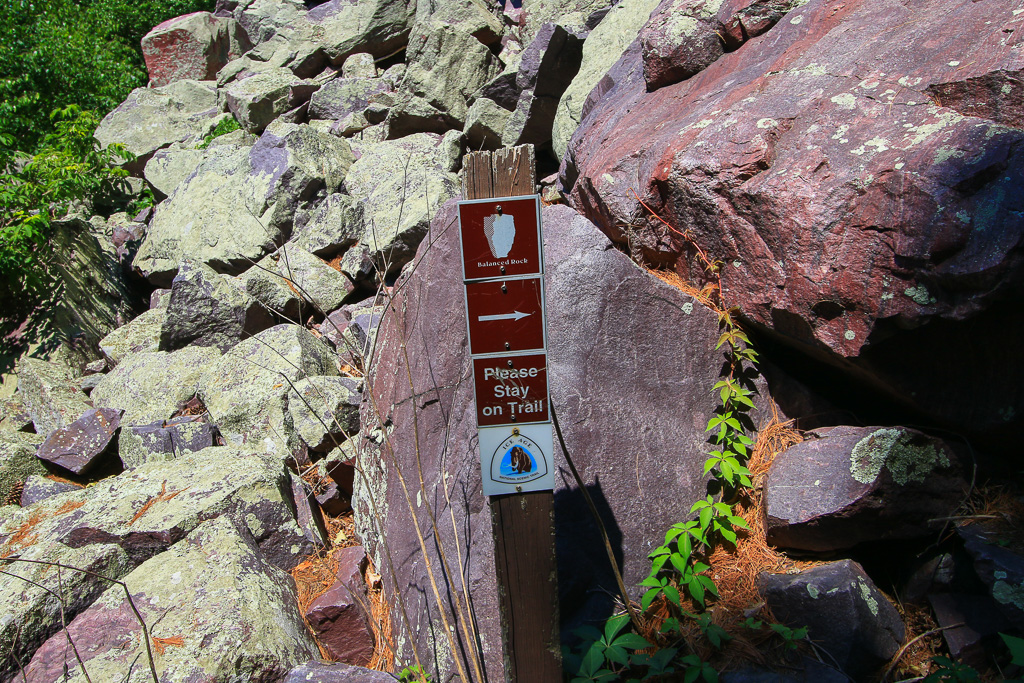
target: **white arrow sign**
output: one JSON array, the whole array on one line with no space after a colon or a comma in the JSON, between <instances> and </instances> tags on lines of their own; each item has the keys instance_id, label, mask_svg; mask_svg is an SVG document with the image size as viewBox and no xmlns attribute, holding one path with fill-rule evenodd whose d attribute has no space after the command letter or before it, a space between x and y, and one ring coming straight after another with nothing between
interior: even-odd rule
<instances>
[{"instance_id":1,"label":"white arrow sign","mask_svg":"<svg viewBox=\"0 0 1024 683\"><path fill-rule=\"evenodd\" d=\"M509 320L513 320L517 321L533 314L516 311L512 313L506 314L482 315L478 317L478 321L483 322L490 321Z\"/></svg>"}]
</instances>

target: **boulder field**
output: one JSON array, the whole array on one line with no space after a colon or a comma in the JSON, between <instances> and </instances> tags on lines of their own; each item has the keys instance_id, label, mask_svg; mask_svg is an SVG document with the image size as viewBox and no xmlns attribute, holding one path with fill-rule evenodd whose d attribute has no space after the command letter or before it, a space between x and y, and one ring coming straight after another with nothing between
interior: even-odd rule
<instances>
[{"instance_id":1,"label":"boulder field","mask_svg":"<svg viewBox=\"0 0 1024 683\"><path fill-rule=\"evenodd\" d=\"M95 138L127 145L135 190L148 186L157 203L138 215L94 215L85 206L54 225L59 304L42 315L58 341L23 350L0 408L0 681L383 681L417 663L436 680L506 680L490 501L482 493L457 225L465 153L533 144L542 210L550 397L569 453L604 525L631 599L640 602L651 552L709 491L704 467L723 365L719 314L703 302L708 291L736 311L760 353L752 426L765 428L774 414L802 432L754 481L765 542L798 563L757 573L749 614L808 629L808 656L788 659L792 680L875 681L924 623L942 627L941 652L984 671L1001 653L998 635L1024 628L1024 551L1002 524L1011 509L964 508L974 488L995 477L1013 493L1020 471L1015 441L1024 420L1024 369L1013 349L1024 328L1024 5L1001 0L533 0L498 5L492 0L218 0L215 9L168 20L141 41L151 80L103 119ZM564 457L555 458L554 519L562 641L616 613L618 589L598 528ZM330 562L335 580L301 601L294 577L310 562ZM724 673L723 681L782 680L757 658ZM350 533L331 525L338 515L351 515Z\"/></svg>"}]
</instances>

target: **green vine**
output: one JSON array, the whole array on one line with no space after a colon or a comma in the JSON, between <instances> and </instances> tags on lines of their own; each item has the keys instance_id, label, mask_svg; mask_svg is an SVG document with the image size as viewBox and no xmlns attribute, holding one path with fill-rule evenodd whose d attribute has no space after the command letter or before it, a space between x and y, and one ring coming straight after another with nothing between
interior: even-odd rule
<instances>
[{"instance_id":1,"label":"green vine","mask_svg":"<svg viewBox=\"0 0 1024 683\"><path fill-rule=\"evenodd\" d=\"M669 613L651 642L635 633L623 632L629 621L628 615L616 615L607 621L603 631L587 626L575 632L584 641L575 651L567 650L563 654L572 683L621 680L644 680L679 670L687 683L701 679L709 683L717 683L717 673L711 664L684 646L683 627L687 620L695 624L714 649L719 650L732 637L712 621L708 605L720 593L710 573L709 556L721 543L735 547L739 530L747 530L747 522L734 511L733 504L751 483L751 474L746 465L751 455L753 424L748 413L754 409L752 381L756 373L757 354L736 319L737 308L719 311L720 336L715 347L725 354L721 380L712 387L720 401L706 428L711 448L703 472L712 476L716 493L694 503L690 509L691 519L671 525L666 533L664 543L649 554L652 569L640 585L646 588L640 606L646 614L659 602Z\"/></svg>"}]
</instances>

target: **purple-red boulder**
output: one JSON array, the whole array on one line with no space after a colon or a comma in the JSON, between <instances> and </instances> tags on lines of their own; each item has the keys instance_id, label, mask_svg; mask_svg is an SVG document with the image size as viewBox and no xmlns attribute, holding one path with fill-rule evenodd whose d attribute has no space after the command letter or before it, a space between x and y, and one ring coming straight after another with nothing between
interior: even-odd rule
<instances>
[{"instance_id":1,"label":"purple-red boulder","mask_svg":"<svg viewBox=\"0 0 1024 683\"><path fill-rule=\"evenodd\" d=\"M141 45L152 87L158 87L181 79L204 80L213 80L222 67L251 48L249 38L238 22L232 18L218 17L208 12L197 12L168 20L158 25L142 38Z\"/></svg>"},{"instance_id":2,"label":"purple-red boulder","mask_svg":"<svg viewBox=\"0 0 1024 683\"><path fill-rule=\"evenodd\" d=\"M38 449L37 455L40 459L59 466L76 474L83 474L94 468L107 454L112 454L109 448L120 427L120 418L124 411L117 409L99 408L88 410L76 421L51 433Z\"/></svg>"}]
</instances>

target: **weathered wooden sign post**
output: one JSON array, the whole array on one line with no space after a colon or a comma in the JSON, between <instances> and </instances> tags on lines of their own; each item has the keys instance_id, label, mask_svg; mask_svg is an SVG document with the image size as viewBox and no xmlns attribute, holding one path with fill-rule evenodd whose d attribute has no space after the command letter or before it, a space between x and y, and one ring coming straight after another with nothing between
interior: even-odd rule
<instances>
[{"instance_id":1,"label":"weathered wooden sign post","mask_svg":"<svg viewBox=\"0 0 1024 683\"><path fill-rule=\"evenodd\" d=\"M467 317L473 367L483 490L491 499L497 577L505 642L507 680L520 683L557 683L561 678L553 507L553 446L547 378L547 343L544 316L543 248L533 146L525 145L511 149L467 154L464 161L463 194L466 200L459 206Z\"/></svg>"}]
</instances>

